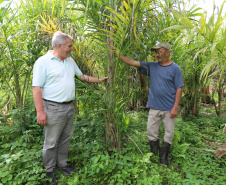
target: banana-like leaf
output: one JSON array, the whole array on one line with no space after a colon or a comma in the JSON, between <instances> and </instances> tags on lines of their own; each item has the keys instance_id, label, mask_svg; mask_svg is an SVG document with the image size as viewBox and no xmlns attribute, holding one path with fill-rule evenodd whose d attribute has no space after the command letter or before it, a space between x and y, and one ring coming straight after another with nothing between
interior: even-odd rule
<instances>
[{"instance_id":1,"label":"banana-like leaf","mask_svg":"<svg viewBox=\"0 0 226 185\"><path fill-rule=\"evenodd\" d=\"M216 38L217 33L219 30L219 29L223 24L226 17L226 13L222 18L218 19L218 20L213 27L213 29L210 35L210 40L214 40L215 36Z\"/></svg>"},{"instance_id":2,"label":"banana-like leaf","mask_svg":"<svg viewBox=\"0 0 226 185\"><path fill-rule=\"evenodd\" d=\"M225 37L218 41L217 45L216 46L216 47L222 54L226 59L226 53L224 47L225 47L226 39L226 34Z\"/></svg>"},{"instance_id":3,"label":"banana-like leaf","mask_svg":"<svg viewBox=\"0 0 226 185\"><path fill-rule=\"evenodd\" d=\"M222 78L225 72L226 65L226 61L224 61L220 75L219 79L221 79L218 81L219 83Z\"/></svg>"},{"instance_id":4,"label":"banana-like leaf","mask_svg":"<svg viewBox=\"0 0 226 185\"><path fill-rule=\"evenodd\" d=\"M197 16L202 16L202 13L198 13L196 12L203 9L199 8L194 8L197 6L193 5L188 12L190 14L187 16L191 17L189 16L194 16L192 17Z\"/></svg>"},{"instance_id":5,"label":"banana-like leaf","mask_svg":"<svg viewBox=\"0 0 226 185\"><path fill-rule=\"evenodd\" d=\"M211 52L212 54L211 58L214 59L215 56L217 51L216 47L217 45L217 41L215 44L214 42L211 48Z\"/></svg>"},{"instance_id":6,"label":"banana-like leaf","mask_svg":"<svg viewBox=\"0 0 226 185\"><path fill-rule=\"evenodd\" d=\"M223 9L225 2L226 4L226 0L224 0L221 6L220 10L218 14L218 18L217 22L220 22L222 11L223 13ZM226 12L225 15L226 17Z\"/></svg>"},{"instance_id":7,"label":"banana-like leaf","mask_svg":"<svg viewBox=\"0 0 226 185\"><path fill-rule=\"evenodd\" d=\"M179 22L184 26L188 27L190 29L194 28L194 26L190 20L186 17L183 17L179 19Z\"/></svg>"},{"instance_id":8,"label":"banana-like leaf","mask_svg":"<svg viewBox=\"0 0 226 185\"><path fill-rule=\"evenodd\" d=\"M207 49L207 47L205 47L203 48L196 53L193 59L193 61L195 61L199 55L201 53Z\"/></svg>"},{"instance_id":9,"label":"banana-like leaf","mask_svg":"<svg viewBox=\"0 0 226 185\"><path fill-rule=\"evenodd\" d=\"M190 29L190 26L178 25L175 25L171 26L160 31L161 34L163 32L171 29Z\"/></svg>"},{"instance_id":10,"label":"banana-like leaf","mask_svg":"<svg viewBox=\"0 0 226 185\"><path fill-rule=\"evenodd\" d=\"M207 12L205 11L202 15L199 21L200 28L197 27L196 29L200 34L204 34L204 33L206 29L206 22Z\"/></svg>"},{"instance_id":11,"label":"banana-like leaf","mask_svg":"<svg viewBox=\"0 0 226 185\"><path fill-rule=\"evenodd\" d=\"M225 34L220 36L224 38L219 40L217 40L221 28L226 18L226 13L223 17L221 16L223 9L224 4L226 0L223 3L219 12L217 20L215 22L215 17L214 10L213 8L213 13L211 17L209 19L208 23L206 23L207 14L208 13L204 12L199 21L199 25L198 26L194 23L191 22L184 14L179 12L175 10L172 10L174 17L178 20L181 25L176 25L166 28L160 32L162 32L171 29L190 29L195 28L198 33L199 33L212 45L211 50L212 60L209 62L207 64L203 69L201 74L201 78L205 77L205 82L207 78L209 73L213 67L219 64L219 60L216 60L215 57L218 51L225 57L226 55L223 51L224 51L226 40ZM220 81L222 76L223 76L223 72L225 69L226 62L222 65L222 69L220 73L220 77L219 81ZM195 59L196 58L198 54L196 54L194 58Z\"/></svg>"},{"instance_id":12,"label":"banana-like leaf","mask_svg":"<svg viewBox=\"0 0 226 185\"><path fill-rule=\"evenodd\" d=\"M62 1L62 6L60 15L61 17L64 13L65 7L65 1ZM52 14L53 14L53 13L52 12Z\"/></svg>"},{"instance_id":13,"label":"banana-like leaf","mask_svg":"<svg viewBox=\"0 0 226 185\"><path fill-rule=\"evenodd\" d=\"M216 60L217 59L212 59L211 61L206 64L202 71L200 77L200 81L203 77L204 79L204 83L205 83L208 77L210 70L211 72L212 67L218 65L220 63L220 59Z\"/></svg>"},{"instance_id":14,"label":"banana-like leaf","mask_svg":"<svg viewBox=\"0 0 226 185\"><path fill-rule=\"evenodd\" d=\"M177 20L181 19L181 18L186 16L186 15L175 10L171 10L173 14L173 15Z\"/></svg>"}]
</instances>

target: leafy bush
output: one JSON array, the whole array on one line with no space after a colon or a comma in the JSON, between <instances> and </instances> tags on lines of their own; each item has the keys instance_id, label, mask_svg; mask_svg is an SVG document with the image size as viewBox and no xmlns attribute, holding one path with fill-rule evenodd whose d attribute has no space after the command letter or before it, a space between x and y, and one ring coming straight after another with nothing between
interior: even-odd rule
<instances>
[{"instance_id":1,"label":"leafy bush","mask_svg":"<svg viewBox=\"0 0 226 185\"><path fill-rule=\"evenodd\" d=\"M31 106L23 108L18 108L11 110L10 111L10 115L12 124L16 127L18 128L21 133L25 131L26 130L30 129L31 126L35 124L36 124L36 112L34 108L31 108Z\"/></svg>"},{"instance_id":2,"label":"leafy bush","mask_svg":"<svg viewBox=\"0 0 226 185\"><path fill-rule=\"evenodd\" d=\"M10 138L10 140L6 139L9 137L5 137L0 143L1 145L0 166L0 183L5 185L10 184L8 185L15 184L42 184L45 180L44 176L45 176L43 168L42 170L41 153L41 148L42 146L40 140L44 139L39 136L37 138L32 130L28 130L30 131L26 131L19 137Z\"/></svg>"}]
</instances>

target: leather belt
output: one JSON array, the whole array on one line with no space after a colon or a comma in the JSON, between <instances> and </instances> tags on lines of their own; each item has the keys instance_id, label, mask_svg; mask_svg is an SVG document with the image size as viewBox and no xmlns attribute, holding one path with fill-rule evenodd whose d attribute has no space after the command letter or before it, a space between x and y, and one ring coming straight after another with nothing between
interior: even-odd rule
<instances>
[{"instance_id":1,"label":"leather belt","mask_svg":"<svg viewBox=\"0 0 226 185\"><path fill-rule=\"evenodd\" d=\"M49 100L43 99L44 101L53 103L64 104L69 104L73 102L73 100L66 102L57 102Z\"/></svg>"}]
</instances>

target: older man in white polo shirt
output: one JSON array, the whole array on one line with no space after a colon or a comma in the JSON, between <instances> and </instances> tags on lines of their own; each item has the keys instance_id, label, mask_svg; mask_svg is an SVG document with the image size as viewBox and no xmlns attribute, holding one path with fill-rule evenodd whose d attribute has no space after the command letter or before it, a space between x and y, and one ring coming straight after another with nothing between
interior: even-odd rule
<instances>
[{"instance_id":1,"label":"older man in white polo shirt","mask_svg":"<svg viewBox=\"0 0 226 185\"><path fill-rule=\"evenodd\" d=\"M67 165L69 141L70 138L73 133L73 124L75 117L75 112L73 100L75 99L75 74L81 77L84 82L95 83L107 81L108 77L101 78L101 79L83 74L75 62L70 56L71 51L73 50L72 41L72 37L62 32L57 32L53 34L52 43L54 50L48 52L37 60L34 66L33 73L33 79L32 83L33 91L33 96L37 113L37 123L44 126L44 135L45 137L43 149L43 167L47 170L46 177L52 179L51 184L57 184L57 182L53 171L57 164L59 170L63 172L64 174L69 175L75 170Z\"/></svg>"}]
</instances>

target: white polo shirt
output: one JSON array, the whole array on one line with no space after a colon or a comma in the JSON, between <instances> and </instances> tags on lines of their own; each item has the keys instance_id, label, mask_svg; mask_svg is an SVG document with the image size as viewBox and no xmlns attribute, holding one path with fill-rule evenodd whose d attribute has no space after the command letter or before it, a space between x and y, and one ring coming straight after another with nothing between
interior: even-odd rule
<instances>
[{"instance_id":1,"label":"white polo shirt","mask_svg":"<svg viewBox=\"0 0 226 185\"><path fill-rule=\"evenodd\" d=\"M67 102L75 99L75 75L76 73L79 77L83 74L80 70L75 62L71 57L67 58L66 58L63 63L59 58L53 56L53 50L50 50L44 55L38 59L35 63L33 70L33 75L32 86L35 86L42 87L42 90L43 98L49 100L57 102Z\"/></svg>"}]
</instances>

